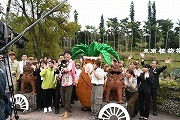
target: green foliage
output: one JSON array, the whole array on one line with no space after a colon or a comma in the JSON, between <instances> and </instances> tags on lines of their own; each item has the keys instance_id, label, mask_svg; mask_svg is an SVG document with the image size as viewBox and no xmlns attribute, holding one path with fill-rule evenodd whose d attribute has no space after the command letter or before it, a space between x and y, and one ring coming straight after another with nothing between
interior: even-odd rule
<instances>
[{"instance_id":1,"label":"green foliage","mask_svg":"<svg viewBox=\"0 0 180 120\"><path fill-rule=\"evenodd\" d=\"M180 84L173 80L164 81L160 80L159 83L160 81L160 87L158 91L158 97L157 102L158 104L162 104L164 101L165 100L168 98L168 99L179 100L180 98L180 91L179 93L180 88Z\"/></svg>"},{"instance_id":2,"label":"green foliage","mask_svg":"<svg viewBox=\"0 0 180 120\"><path fill-rule=\"evenodd\" d=\"M82 54L86 56L92 56L97 57L101 55L102 55L107 64L110 65L111 59L110 54L114 57L119 61L120 61L119 55L118 55L112 47L104 43L100 44L102 43L93 42L88 46L85 44L79 44L75 45L72 49L72 59L75 59L77 55Z\"/></svg>"},{"instance_id":3,"label":"green foliage","mask_svg":"<svg viewBox=\"0 0 180 120\"><path fill-rule=\"evenodd\" d=\"M176 81L172 80L164 81L160 80L159 83L160 81L160 88L166 88L164 87L169 88L175 87L180 88L180 86Z\"/></svg>"},{"instance_id":4,"label":"green foliage","mask_svg":"<svg viewBox=\"0 0 180 120\"><path fill-rule=\"evenodd\" d=\"M30 56L31 56L39 58L46 56L50 56L54 58L57 58L61 50L60 45L61 47L61 38L65 38L69 40L73 40L71 39L75 37L75 32L79 30L80 26L75 22L68 22L69 15L68 17L68 15L70 11L70 6L68 3L64 3L51 14L42 20L35 26L28 31L25 35L29 40L24 50L14 50L17 51L21 51L17 53L17 56L21 56L23 53L27 53L29 57ZM20 1L22 5L19 9L21 10L14 10L14 11L10 13L10 19L9 24L13 29L16 32L21 33L24 29L32 24L40 18L46 13L58 4L60 3L59 1L55 0L41 1L37 0L33 0L33 2L24 1ZM32 9L26 11L27 7L27 6L31 6ZM17 4L13 4L15 9Z\"/></svg>"}]
</instances>

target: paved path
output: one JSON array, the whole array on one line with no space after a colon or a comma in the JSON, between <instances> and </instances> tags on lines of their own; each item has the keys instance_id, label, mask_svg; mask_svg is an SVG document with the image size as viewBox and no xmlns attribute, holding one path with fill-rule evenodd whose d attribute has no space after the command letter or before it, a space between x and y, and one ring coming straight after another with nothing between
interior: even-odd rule
<instances>
[{"instance_id":1,"label":"paved path","mask_svg":"<svg viewBox=\"0 0 180 120\"><path fill-rule=\"evenodd\" d=\"M63 112L63 108L61 108L59 114L54 114L54 108L52 113L43 113L43 110L39 111L35 111L30 113L24 114L22 112L18 111L18 113L20 117L20 119L18 120L62 120L62 117L58 116ZM91 112L89 112L81 111L81 105L79 101L75 101L75 104L72 104L72 107L73 115L66 120L90 120ZM153 116L151 113L148 120L180 120L180 118L176 117L177 116L168 115L164 113L158 113L158 116ZM132 119L135 120L139 120L139 115Z\"/></svg>"}]
</instances>

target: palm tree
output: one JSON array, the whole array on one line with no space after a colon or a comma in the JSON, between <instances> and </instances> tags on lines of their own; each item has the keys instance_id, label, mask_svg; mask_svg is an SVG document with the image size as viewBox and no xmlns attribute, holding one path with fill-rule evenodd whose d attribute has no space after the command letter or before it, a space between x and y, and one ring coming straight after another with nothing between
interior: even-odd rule
<instances>
[{"instance_id":1,"label":"palm tree","mask_svg":"<svg viewBox=\"0 0 180 120\"><path fill-rule=\"evenodd\" d=\"M180 20L178 18L178 23L177 23L179 27L179 49L180 47Z\"/></svg>"},{"instance_id":2,"label":"palm tree","mask_svg":"<svg viewBox=\"0 0 180 120\"><path fill-rule=\"evenodd\" d=\"M79 54L83 54L85 56L89 56L93 57L91 56L97 57L101 55L102 55L102 56L107 64L110 65L111 61L110 53L116 60L120 61L120 57L119 56L114 49L110 46L104 43L100 43L93 41L95 42L92 42L89 46L85 44L78 44L73 47L72 50L73 56L72 54L72 59L75 59Z\"/></svg>"}]
</instances>

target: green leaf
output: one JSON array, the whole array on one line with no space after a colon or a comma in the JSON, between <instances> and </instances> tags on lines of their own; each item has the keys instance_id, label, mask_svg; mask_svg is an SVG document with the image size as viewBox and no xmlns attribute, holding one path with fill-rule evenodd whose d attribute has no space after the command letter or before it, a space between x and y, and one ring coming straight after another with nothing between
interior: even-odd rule
<instances>
[{"instance_id":1,"label":"green leaf","mask_svg":"<svg viewBox=\"0 0 180 120\"><path fill-rule=\"evenodd\" d=\"M75 45L72 49L72 52L73 56L72 54L72 59L75 59L77 55L81 54L86 55L88 54L88 46L84 44L79 44Z\"/></svg>"},{"instance_id":2,"label":"green leaf","mask_svg":"<svg viewBox=\"0 0 180 120\"><path fill-rule=\"evenodd\" d=\"M83 50L86 54L88 51L88 46L84 44L80 43L82 44L79 44L75 45L72 49L72 54L76 53L79 49Z\"/></svg>"},{"instance_id":3,"label":"green leaf","mask_svg":"<svg viewBox=\"0 0 180 120\"><path fill-rule=\"evenodd\" d=\"M105 50L110 54L119 62L120 61L120 57L119 56L116 52L111 46L107 45L105 46L104 46L103 50Z\"/></svg>"},{"instance_id":4,"label":"green leaf","mask_svg":"<svg viewBox=\"0 0 180 120\"><path fill-rule=\"evenodd\" d=\"M98 52L97 54L97 49L99 46L100 45L96 42L92 42L89 47L88 50L88 55L91 56L99 56Z\"/></svg>"},{"instance_id":5,"label":"green leaf","mask_svg":"<svg viewBox=\"0 0 180 120\"><path fill-rule=\"evenodd\" d=\"M109 54L106 50L102 50L100 51L104 59L109 66L111 62L111 59Z\"/></svg>"},{"instance_id":6,"label":"green leaf","mask_svg":"<svg viewBox=\"0 0 180 120\"><path fill-rule=\"evenodd\" d=\"M80 54L85 54L83 50L79 49L81 50L79 50L73 54L72 55L72 56L73 61L76 57L77 56Z\"/></svg>"}]
</instances>

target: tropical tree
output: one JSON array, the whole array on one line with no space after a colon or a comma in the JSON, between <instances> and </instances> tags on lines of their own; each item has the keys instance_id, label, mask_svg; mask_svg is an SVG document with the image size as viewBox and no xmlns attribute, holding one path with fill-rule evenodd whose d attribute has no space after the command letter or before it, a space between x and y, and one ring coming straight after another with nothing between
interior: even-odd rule
<instances>
[{"instance_id":1,"label":"tropical tree","mask_svg":"<svg viewBox=\"0 0 180 120\"><path fill-rule=\"evenodd\" d=\"M101 43L105 42L104 41L104 36L105 30L104 21L103 14L101 17L101 21L99 27L100 32L99 30L99 32L101 40Z\"/></svg>"},{"instance_id":2,"label":"tropical tree","mask_svg":"<svg viewBox=\"0 0 180 120\"><path fill-rule=\"evenodd\" d=\"M118 43L118 39L119 25L117 17L114 18L108 18L107 25L108 29L110 29L111 33L112 36L113 34L113 43L112 41L115 50L116 49L119 47L117 47Z\"/></svg>"},{"instance_id":3,"label":"tropical tree","mask_svg":"<svg viewBox=\"0 0 180 120\"><path fill-rule=\"evenodd\" d=\"M107 64L110 65L111 61L111 58L110 53L116 60L120 61L119 55L118 55L112 47L104 43L100 43L93 41L95 42L92 42L89 46L85 44L79 44L75 45L72 49L72 59L75 59L77 55L78 56L80 54L84 55L85 56L89 56L93 57L91 56L97 57L101 55L102 55L102 56Z\"/></svg>"},{"instance_id":4,"label":"tropical tree","mask_svg":"<svg viewBox=\"0 0 180 120\"><path fill-rule=\"evenodd\" d=\"M173 27L173 25L172 20L166 19L168 20L161 19L159 20L157 20L158 25L160 30L162 31L160 32L163 38L162 40L165 40L162 42L166 43L161 47L164 47L166 49L170 46L168 45L169 43L170 33L172 33L171 30Z\"/></svg>"},{"instance_id":5,"label":"tropical tree","mask_svg":"<svg viewBox=\"0 0 180 120\"><path fill-rule=\"evenodd\" d=\"M122 41L123 41L122 45L124 45L126 50L126 52L128 52L128 48L130 41L130 31L131 27L128 21L128 18L123 18L125 19L120 20L119 26L122 34Z\"/></svg>"},{"instance_id":6,"label":"tropical tree","mask_svg":"<svg viewBox=\"0 0 180 120\"><path fill-rule=\"evenodd\" d=\"M179 49L180 47L180 20L178 18L178 24L177 22L179 34Z\"/></svg>"},{"instance_id":7,"label":"tropical tree","mask_svg":"<svg viewBox=\"0 0 180 120\"><path fill-rule=\"evenodd\" d=\"M74 20L77 24L78 20L78 13L75 9L74 14Z\"/></svg>"},{"instance_id":8,"label":"tropical tree","mask_svg":"<svg viewBox=\"0 0 180 120\"><path fill-rule=\"evenodd\" d=\"M96 37L97 34L97 30L95 26L89 25L87 25L85 26L86 30L85 28L85 33L88 33L86 34L87 36L87 40L86 44L88 44L89 46L90 42L91 42L95 40L96 40L97 35Z\"/></svg>"},{"instance_id":9,"label":"tropical tree","mask_svg":"<svg viewBox=\"0 0 180 120\"><path fill-rule=\"evenodd\" d=\"M132 34L131 45L131 51L132 53L132 48L135 37L134 36L135 31L134 26L134 22L135 24L134 19L135 13L134 8L134 4L132 0L130 7L130 17L131 23L130 21Z\"/></svg>"},{"instance_id":10,"label":"tropical tree","mask_svg":"<svg viewBox=\"0 0 180 120\"><path fill-rule=\"evenodd\" d=\"M152 16L151 25L152 26L151 31L151 48L156 48L156 7L155 0L152 5L152 14L151 12Z\"/></svg>"}]
</instances>

